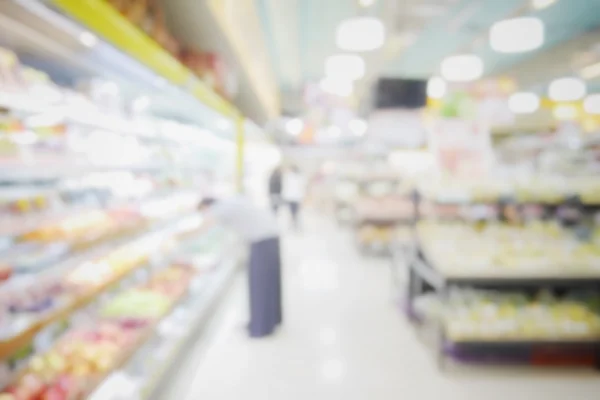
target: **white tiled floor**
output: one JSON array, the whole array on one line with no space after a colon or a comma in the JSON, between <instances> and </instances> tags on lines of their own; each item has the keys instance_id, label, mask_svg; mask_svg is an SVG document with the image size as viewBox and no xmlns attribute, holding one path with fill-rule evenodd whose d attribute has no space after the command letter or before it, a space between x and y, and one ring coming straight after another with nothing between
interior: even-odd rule
<instances>
[{"instance_id":1,"label":"white tiled floor","mask_svg":"<svg viewBox=\"0 0 600 400\"><path fill-rule=\"evenodd\" d=\"M309 221L303 233L286 235L284 244L285 272L285 326L273 337L261 340L249 340L241 328L245 319L245 283L242 278L221 312L209 341L200 341L181 365L178 377L170 383L170 391L161 395L161 400L268 400L390 400L394 399L423 400L529 400L600 399L600 376L592 371L546 372L525 370L465 369L441 373L436 368L435 359L394 305L389 267L386 262L362 258L353 249L351 236L329 223L314 218Z\"/></svg>"}]
</instances>

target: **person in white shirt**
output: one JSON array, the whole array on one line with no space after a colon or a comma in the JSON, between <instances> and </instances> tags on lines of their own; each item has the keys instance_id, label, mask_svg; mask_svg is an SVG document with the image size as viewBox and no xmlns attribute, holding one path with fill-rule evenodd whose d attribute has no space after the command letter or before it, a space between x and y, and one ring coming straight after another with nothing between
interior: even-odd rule
<instances>
[{"instance_id":1,"label":"person in white shirt","mask_svg":"<svg viewBox=\"0 0 600 400\"><path fill-rule=\"evenodd\" d=\"M199 206L199 210L206 213L207 224L211 224L211 219L238 233L250 245L250 250L248 270L249 284L250 321L248 325L249 337L258 338L271 335L282 322L282 303L281 264L279 232L276 219L272 213L255 205L251 200L243 196L237 196L224 199L207 198L203 199Z\"/></svg>"},{"instance_id":2,"label":"person in white shirt","mask_svg":"<svg viewBox=\"0 0 600 400\"><path fill-rule=\"evenodd\" d=\"M297 166L291 166L285 173L283 177L282 196L283 200L289 205L292 218L295 227L299 229L300 223L300 219L299 215L301 210L302 203L305 197L306 183Z\"/></svg>"}]
</instances>

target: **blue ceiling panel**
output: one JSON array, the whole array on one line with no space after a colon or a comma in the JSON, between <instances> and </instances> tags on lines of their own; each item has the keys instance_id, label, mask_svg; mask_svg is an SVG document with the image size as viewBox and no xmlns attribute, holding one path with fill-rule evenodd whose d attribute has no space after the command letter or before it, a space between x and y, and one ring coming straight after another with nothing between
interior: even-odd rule
<instances>
[{"instance_id":1,"label":"blue ceiling panel","mask_svg":"<svg viewBox=\"0 0 600 400\"><path fill-rule=\"evenodd\" d=\"M468 51L471 44L478 38L485 34L493 23L512 14L525 4L525 0L463 0L451 7L446 14L433 20L418 37L416 42L386 67L384 74L389 75L405 77L425 78L435 74L443 58L456 52Z\"/></svg>"},{"instance_id":2,"label":"blue ceiling panel","mask_svg":"<svg viewBox=\"0 0 600 400\"><path fill-rule=\"evenodd\" d=\"M539 18L544 22L545 28L545 41L543 46L535 51L526 53L516 54L503 54L495 52L486 43L486 49L478 53L484 61L486 68L486 73L496 74L506 70L518 63L536 55L550 48L580 35L587 31L597 28L600 24L600 0L562 0L547 8L530 14Z\"/></svg>"}]
</instances>

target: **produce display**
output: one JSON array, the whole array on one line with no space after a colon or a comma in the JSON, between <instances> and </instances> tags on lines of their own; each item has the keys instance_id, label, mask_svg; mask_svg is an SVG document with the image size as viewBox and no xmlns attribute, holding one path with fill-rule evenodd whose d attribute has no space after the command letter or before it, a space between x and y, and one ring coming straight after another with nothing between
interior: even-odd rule
<instances>
[{"instance_id":1,"label":"produce display","mask_svg":"<svg viewBox=\"0 0 600 400\"><path fill-rule=\"evenodd\" d=\"M23 400L55 400L65 399L74 400L86 398L107 375L124 364L147 339L151 335L159 321L167 315L186 294L195 280L209 278L212 264L201 263L197 261L202 254L192 251L224 251L222 239L229 242L230 234L218 229L205 236L197 236L181 243L181 249L174 256L178 261L154 270L150 275L140 275L138 282L90 309L91 315L83 320L74 321L71 327L50 346L48 350L31 358L0 395L0 399ZM190 257L186 260L184 254Z\"/></svg>"},{"instance_id":2,"label":"produce display","mask_svg":"<svg viewBox=\"0 0 600 400\"><path fill-rule=\"evenodd\" d=\"M52 318L63 310L71 310L83 306L110 285L147 263L152 255L158 251L165 250L169 246L171 238L179 232L160 234L147 234L139 239L116 247L95 258L87 259L79 264L74 266L64 273L45 276L34 275L31 279L26 279L8 287L0 298L2 326L0 333L0 344L5 340L17 337L23 332L48 318Z\"/></svg>"},{"instance_id":3,"label":"produce display","mask_svg":"<svg viewBox=\"0 0 600 400\"><path fill-rule=\"evenodd\" d=\"M57 341L47 353L34 357L18 379L4 391L16 400L51 399L83 399L92 387L122 362L127 355L134 351L155 321L166 315L183 293L189 284L192 273L184 267L174 266L162 271L152 278L146 285L124 292L101 311L98 319L92 327L74 328ZM176 285L178 290L172 290Z\"/></svg>"},{"instance_id":4,"label":"produce display","mask_svg":"<svg viewBox=\"0 0 600 400\"><path fill-rule=\"evenodd\" d=\"M533 297L520 293L505 293L470 290L457 290L451 294L449 303L445 307L444 316L447 336L454 341L484 341L488 340L549 341L555 340L566 341L600 340L600 316L597 308L600 297L583 293L579 295L574 293L561 299L545 291Z\"/></svg>"},{"instance_id":5,"label":"produce display","mask_svg":"<svg viewBox=\"0 0 600 400\"><path fill-rule=\"evenodd\" d=\"M406 196L392 195L378 197L370 196L363 196L355 201L355 213L357 220L361 221L366 220L395 221L401 220L410 221L414 218L414 204L410 197Z\"/></svg>"},{"instance_id":6,"label":"produce display","mask_svg":"<svg viewBox=\"0 0 600 400\"><path fill-rule=\"evenodd\" d=\"M560 227L556 222L532 222L519 227L500 223L490 223L478 226L458 222L454 223L443 223L431 221L423 221L418 224L417 231L422 249L427 258L437 270L448 276L495 276L502 277L553 276L558 277L581 276L600 277L600 247L593 242L581 241L573 231Z\"/></svg>"},{"instance_id":7,"label":"produce display","mask_svg":"<svg viewBox=\"0 0 600 400\"><path fill-rule=\"evenodd\" d=\"M520 203L535 203L557 205L572 197L578 197L584 204L593 205L600 204L600 184L595 176L543 176L534 175L515 178L504 178L500 179L492 177L484 180L449 179L451 178L425 180L418 185L419 191L425 199L441 203L494 203L504 198L510 198Z\"/></svg>"}]
</instances>

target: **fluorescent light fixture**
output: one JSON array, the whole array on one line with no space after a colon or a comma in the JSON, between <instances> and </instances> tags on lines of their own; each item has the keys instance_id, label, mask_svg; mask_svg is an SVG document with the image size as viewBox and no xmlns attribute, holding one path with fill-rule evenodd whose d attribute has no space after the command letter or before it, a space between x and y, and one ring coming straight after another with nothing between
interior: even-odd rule
<instances>
[{"instance_id":1,"label":"fluorescent light fixture","mask_svg":"<svg viewBox=\"0 0 600 400\"><path fill-rule=\"evenodd\" d=\"M435 76L430 78L427 85L427 93L428 97L435 99L440 99L444 97L446 93L447 89L447 85L444 79L440 77Z\"/></svg>"},{"instance_id":2,"label":"fluorescent light fixture","mask_svg":"<svg viewBox=\"0 0 600 400\"><path fill-rule=\"evenodd\" d=\"M583 105L584 109L587 113L596 115L600 115L600 94L591 94L585 98Z\"/></svg>"},{"instance_id":3,"label":"fluorescent light fixture","mask_svg":"<svg viewBox=\"0 0 600 400\"><path fill-rule=\"evenodd\" d=\"M563 121L569 120L573 120L577 119L578 114L577 109L575 106L567 104L563 105L559 105L554 107L553 112L554 117L558 120Z\"/></svg>"},{"instance_id":4,"label":"fluorescent light fixture","mask_svg":"<svg viewBox=\"0 0 600 400\"><path fill-rule=\"evenodd\" d=\"M590 80L596 78L600 76L600 62L595 64L594 64L581 69L580 74L581 77L587 80Z\"/></svg>"},{"instance_id":5,"label":"fluorescent light fixture","mask_svg":"<svg viewBox=\"0 0 600 400\"><path fill-rule=\"evenodd\" d=\"M98 42L98 38L93 34L87 31L83 31L79 36L79 41L84 45L89 48L91 48L95 46Z\"/></svg>"},{"instance_id":6,"label":"fluorescent light fixture","mask_svg":"<svg viewBox=\"0 0 600 400\"><path fill-rule=\"evenodd\" d=\"M555 0L532 0L532 6L536 9L538 10L546 8L552 5L557 1Z\"/></svg>"},{"instance_id":7,"label":"fluorescent light fixture","mask_svg":"<svg viewBox=\"0 0 600 400\"><path fill-rule=\"evenodd\" d=\"M353 86L352 82L348 80L331 77L327 77L320 81L320 87L324 92L338 96L343 97L347 97L351 95L353 91Z\"/></svg>"},{"instance_id":8,"label":"fluorescent light fixture","mask_svg":"<svg viewBox=\"0 0 600 400\"><path fill-rule=\"evenodd\" d=\"M513 113L518 114L528 114L533 113L538 110L540 104L540 100L539 96L534 93L526 92L518 92L510 96L509 101L509 108Z\"/></svg>"},{"instance_id":9,"label":"fluorescent light fixture","mask_svg":"<svg viewBox=\"0 0 600 400\"><path fill-rule=\"evenodd\" d=\"M365 62L362 57L354 54L337 54L327 58L325 65L325 70L326 76L342 79L355 80L362 78L365 74Z\"/></svg>"},{"instance_id":10,"label":"fluorescent light fixture","mask_svg":"<svg viewBox=\"0 0 600 400\"><path fill-rule=\"evenodd\" d=\"M586 93L586 87L585 82L578 78L568 77L557 79L550 83L548 93L551 100L561 102L577 101L584 97Z\"/></svg>"},{"instance_id":11,"label":"fluorescent light fixture","mask_svg":"<svg viewBox=\"0 0 600 400\"><path fill-rule=\"evenodd\" d=\"M300 134L304 128L304 124L302 120L298 118L294 118L287 121L286 126L285 126L288 133L292 134L292 135L296 136Z\"/></svg>"},{"instance_id":12,"label":"fluorescent light fixture","mask_svg":"<svg viewBox=\"0 0 600 400\"><path fill-rule=\"evenodd\" d=\"M542 46L544 42L545 31L543 22L539 18L531 17L521 17L519 18L509 19L497 22L490 28L490 44L493 50L502 53L520 53L534 50Z\"/></svg>"},{"instance_id":13,"label":"fluorescent light fixture","mask_svg":"<svg viewBox=\"0 0 600 400\"><path fill-rule=\"evenodd\" d=\"M448 57L442 61L441 70L442 75L447 81L460 82L465 82L477 80L483 75L483 62L481 58L472 54L462 54Z\"/></svg>"},{"instance_id":14,"label":"fluorescent light fixture","mask_svg":"<svg viewBox=\"0 0 600 400\"><path fill-rule=\"evenodd\" d=\"M375 2L377 0L359 0L359 5L366 8L372 6Z\"/></svg>"},{"instance_id":15,"label":"fluorescent light fixture","mask_svg":"<svg viewBox=\"0 0 600 400\"><path fill-rule=\"evenodd\" d=\"M368 124L365 120L361 119L352 119L348 124L349 129L356 135L358 136L362 136L366 133L368 128Z\"/></svg>"},{"instance_id":16,"label":"fluorescent light fixture","mask_svg":"<svg viewBox=\"0 0 600 400\"><path fill-rule=\"evenodd\" d=\"M344 21L338 26L336 34L336 44L340 49L348 51L371 51L382 47L385 41L385 28L383 24L379 19L371 17L356 17Z\"/></svg>"}]
</instances>

